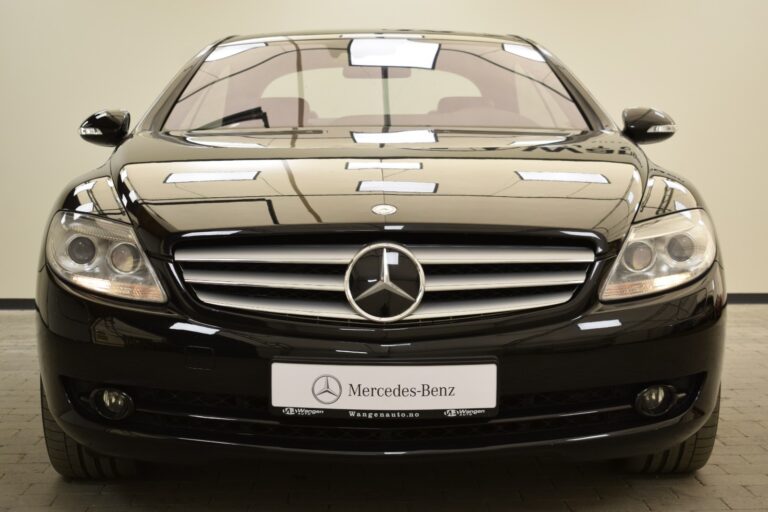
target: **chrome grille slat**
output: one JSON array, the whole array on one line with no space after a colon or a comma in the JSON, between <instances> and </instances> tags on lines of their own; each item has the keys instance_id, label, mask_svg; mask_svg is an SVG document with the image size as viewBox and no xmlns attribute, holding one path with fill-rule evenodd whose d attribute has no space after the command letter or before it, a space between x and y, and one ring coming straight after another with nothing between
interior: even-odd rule
<instances>
[{"instance_id":1,"label":"chrome grille slat","mask_svg":"<svg viewBox=\"0 0 768 512\"><path fill-rule=\"evenodd\" d=\"M427 276L426 281L425 292L464 290L471 290L553 286L577 285L583 283L586 275L585 271L564 272L536 272L495 274L461 275L449 275Z\"/></svg>"},{"instance_id":2,"label":"chrome grille slat","mask_svg":"<svg viewBox=\"0 0 768 512\"><path fill-rule=\"evenodd\" d=\"M503 263L509 264L546 263L590 263L594 261L594 253L588 249L565 247L550 248L544 247L513 247L493 246L489 247L477 246L411 246L410 249L423 265L466 264L480 264Z\"/></svg>"},{"instance_id":3,"label":"chrome grille slat","mask_svg":"<svg viewBox=\"0 0 768 512\"><path fill-rule=\"evenodd\" d=\"M460 301L450 301L439 303L424 303L408 318L416 320L464 316L470 316L540 308L567 302L572 296L571 292L544 294L528 297L519 297L495 299L487 299Z\"/></svg>"},{"instance_id":4,"label":"chrome grille slat","mask_svg":"<svg viewBox=\"0 0 768 512\"><path fill-rule=\"evenodd\" d=\"M275 288L332 291L344 291L344 281L343 276L337 276L317 274L277 273L243 271L209 270L201 270L191 269L184 272L184 278L187 283L195 284Z\"/></svg>"},{"instance_id":5,"label":"chrome grille slat","mask_svg":"<svg viewBox=\"0 0 768 512\"><path fill-rule=\"evenodd\" d=\"M191 269L184 272L185 282L192 284L276 288L304 290L344 291L344 280L342 276L256 272L242 271L202 270ZM440 275L426 277L425 292L531 287L575 285L583 283L585 279L585 272L567 272L558 272L461 275Z\"/></svg>"},{"instance_id":6,"label":"chrome grille slat","mask_svg":"<svg viewBox=\"0 0 768 512\"><path fill-rule=\"evenodd\" d=\"M306 300L267 299L255 297L241 296L204 291L198 293L199 299L206 303L222 307L279 314L354 320L361 319L347 304L330 302ZM442 303L424 303L407 319L418 320L451 317L470 316L531 309L551 306L568 301L572 294L568 292L544 294L531 297L521 297L498 299L487 299L467 301L450 301Z\"/></svg>"},{"instance_id":7,"label":"chrome grille slat","mask_svg":"<svg viewBox=\"0 0 768 512\"><path fill-rule=\"evenodd\" d=\"M408 245L410 249L422 265L438 264L543 263L590 263L594 261L594 253L588 249L577 247L479 246L446 246ZM297 245L295 246L258 246L199 248L183 248L176 251L175 260L181 262L219 262L264 263L321 264L348 264L360 247L352 245L329 246L309 245Z\"/></svg>"},{"instance_id":8,"label":"chrome grille slat","mask_svg":"<svg viewBox=\"0 0 768 512\"><path fill-rule=\"evenodd\" d=\"M252 297L210 292L197 292L198 298L206 303L223 307L270 313L339 319L361 319L354 312L348 304L340 302L336 303L332 302L305 300L296 300Z\"/></svg>"},{"instance_id":9,"label":"chrome grille slat","mask_svg":"<svg viewBox=\"0 0 768 512\"><path fill-rule=\"evenodd\" d=\"M281 315L317 320L371 322L358 314L347 302L344 283L344 273L355 255L368 244L277 244L273 242L260 245L181 247L173 256L183 279L199 301L212 306L250 312ZM420 244L403 244L423 266L425 278L423 303L402 321L426 321L523 311L554 306L568 302L586 280L595 256L593 251L584 247L512 245Z\"/></svg>"},{"instance_id":10,"label":"chrome grille slat","mask_svg":"<svg viewBox=\"0 0 768 512\"><path fill-rule=\"evenodd\" d=\"M296 245L294 246L255 246L200 248L183 248L176 251L175 256L176 261L183 262L206 262L259 263L323 264L348 264L359 249L359 246L345 245L338 246L330 245L326 246L312 245Z\"/></svg>"}]
</instances>

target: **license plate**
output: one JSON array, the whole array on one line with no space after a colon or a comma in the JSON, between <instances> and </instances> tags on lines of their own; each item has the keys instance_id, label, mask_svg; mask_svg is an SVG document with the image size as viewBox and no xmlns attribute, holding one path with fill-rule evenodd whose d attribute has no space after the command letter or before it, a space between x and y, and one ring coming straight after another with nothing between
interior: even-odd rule
<instances>
[{"instance_id":1,"label":"license plate","mask_svg":"<svg viewBox=\"0 0 768 512\"><path fill-rule=\"evenodd\" d=\"M292 363L276 362L271 365L271 401L273 413L291 416L326 416L368 419L384 419L442 417L467 417L488 416L495 413L497 405L497 364L423 365L357 365Z\"/></svg>"}]
</instances>

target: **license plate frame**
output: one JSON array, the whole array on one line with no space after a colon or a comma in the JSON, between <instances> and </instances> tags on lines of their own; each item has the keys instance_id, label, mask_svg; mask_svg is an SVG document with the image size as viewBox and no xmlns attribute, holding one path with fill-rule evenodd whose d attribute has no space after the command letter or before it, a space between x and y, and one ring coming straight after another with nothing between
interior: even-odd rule
<instances>
[{"instance_id":1,"label":"license plate frame","mask_svg":"<svg viewBox=\"0 0 768 512\"><path fill-rule=\"evenodd\" d=\"M353 420L411 420L445 418L452 419L493 417L498 414L498 362L492 358L433 361L386 361L388 362L282 359L271 362L269 400L271 413L276 416L291 417L342 418ZM402 396L404 392L414 386L418 387L416 396ZM428 396L424 396L424 385L428 386ZM330 386L330 392L322 391Z\"/></svg>"}]
</instances>

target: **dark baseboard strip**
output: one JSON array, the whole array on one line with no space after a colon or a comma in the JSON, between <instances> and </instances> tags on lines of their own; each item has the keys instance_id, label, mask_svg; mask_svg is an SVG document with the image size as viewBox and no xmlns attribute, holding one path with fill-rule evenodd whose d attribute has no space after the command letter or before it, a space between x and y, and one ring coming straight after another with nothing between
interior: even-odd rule
<instances>
[{"instance_id":1,"label":"dark baseboard strip","mask_svg":"<svg viewBox=\"0 0 768 512\"><path fill-rule=\"evenodd\" d=\"M0 298L0 310L31 310L35 309L35 304L34 299L26 299Z\"/></svg>"},{"instance_id":2,"label":"dark baseboard strip","mask_svg":"<svg viewBox=\"0 0 768 512\"><path fill-rule=\"evenodd\" d=\"M732 304L768 304L768 293L728 293L728 302Z\"/></svg>"}]
</instances>

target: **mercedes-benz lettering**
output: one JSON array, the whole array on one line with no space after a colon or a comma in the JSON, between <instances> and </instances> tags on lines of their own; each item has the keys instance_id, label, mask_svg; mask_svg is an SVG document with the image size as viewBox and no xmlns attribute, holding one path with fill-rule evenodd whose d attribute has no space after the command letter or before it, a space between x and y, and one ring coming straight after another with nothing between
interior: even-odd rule
<instances>
[{"instance_id":1,"label":"mercedes-benz lettering","mask_svg":"<svg viewBox=\"0 0 768 512\"><path fill-rule=\"evenodd\" d=\"M726 296L721 258L709 212L692 183L650 161L640 145L665 140L676 132L672 118L653 108L627 108L619 128L564 65L540 45L523 37L420 31L353 32L229 37L210 45L188 62L135 127L126 111L107 110L91 115L79 129L84 140L115 148L108 161L65 187L49 220L39 268L37 298L42 410L48 451L53 468L69 478L119 477L136 472L136 461L196 460L275 454L375 457L462 456L544 450L585 458L622 458L631 470L658 473L690 472L704 466L713 448L718 416Z\"/></svg>"}]
</instances>

